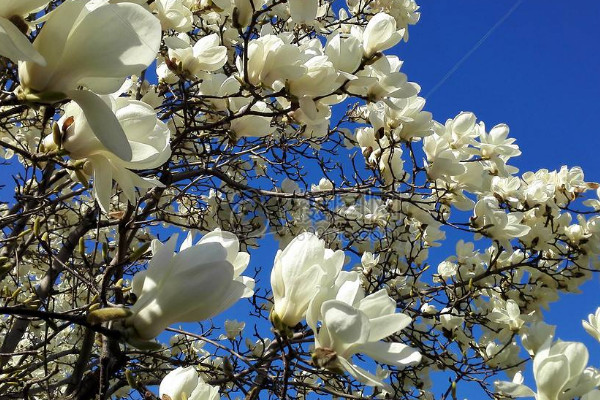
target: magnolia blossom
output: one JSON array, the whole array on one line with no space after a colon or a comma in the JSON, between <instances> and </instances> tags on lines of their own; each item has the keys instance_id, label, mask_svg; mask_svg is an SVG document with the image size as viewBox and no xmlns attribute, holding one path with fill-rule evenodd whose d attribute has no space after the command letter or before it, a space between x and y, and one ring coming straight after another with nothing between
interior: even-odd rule
<instances>
[{"instance_id":1,"label":"magnolia blossom","mask_svg":"<svg viewBox=\"0 0 600 400\"><path fill-rule=\"evenodd\" d=\"M343 35L339 33L335 33L328 41L325 47L324 51L328 58L336 69L348 73L354 73L360 65L363 53L362 44L358 37L351 35Z\"/></svg>"},{"instance_id":2,"label":"magnolia blossom","mask_svg":"<svg viewBox=\"0 0 600 400\"><path fill-rule=\"evenodd\" d=\"M319 101L316 102L307 97L304 97L299 100L300 107L290 114L295 121L302 125L303 129L302 134L307 137L323 137L328 134L329 122L332 114L331 107L328 106Z\"/></svg>"},{"instance_id":3,"label":"magnolia blossom","mask_svg":"<svg viewBox=\"0 0 600 400\"><path fill-rule=\"evenodd\" d=\"M586 368L589 356L587 348L582 343L557 341L551 344L552 338L548 339L535 355L533 363L533 372L537 387L537 393L523 384L523 378L521 374L516 375L512 382L500 381L495 383L497 390L503 394L518 398L523 397L533 397L537 400L565 400L578 398L595 389L600 383L600 371L590 367Z\"/></svg>"},{"instance_id":4,"label":"magnolia blossom","mask_svg":"<svg viewBox=\"0 0 600 400\"><path fill-rule=\"evenodd\" d=\"M487 196L478 201L474 210L475 214L474 225L481 228L485 234L495 239L500 241L503 246L507 248L511 248L510 239L518 238L527 234L531 228L528 226L520 223L522 220L522 214L518 212L507 213L499 207L498 201L495 197Z\"/></svg>"},{"instance_id":5,"label":"magnolia blossom","mask_svg":"<svg viewBox=\"0 0 600 400\"><path fill-rule=\"evenodd\" d=\"M492 312L488 316L489 319L500 324L507 325L511 331L519 331L522 326L525 322L521 316L520 308L517 303L513 299L508 299L505 304L499 304L493 308Z\"/></svg>"},{"instance_id":6,"label":"magnolia blossom","mask_svg":"<svg viewBox=\"0 0 600 400\"><path fill-rule=\"evenodd\" d=\"M380 171L384 181L388 184L403 178L404 172L403 168L404 164L402 157L403 152L401 146L394 146L387 137L378 138L374 129L369 127L357 130L357 140L360 147L366 160L371 166L376 167Z\"/></svg>"},{"instance_id":7,"label":"magnolia blossom","mask_svg":"<svg viewBox=\"0 0 600 400\"><path fill-rule=\"evenodd\" d=\"M250 42L248 46L248 51L247 72L244 70L244 66L241 58L237 59L238 70L243 72L241 77L248 77L249 82L256 86L264 85L275 90L279 90L285 87L286 81L302 77L306 71L306 67L301 64L302 62L301 52L298 46L287 43L281 37L273 35L264 35L257 39Z\"/></svg>"},{"instance_id":8,"label":"magnolia blossom","mask_svg":"<svg viewBox=\"0 0 600 400\"><path fill-rule=\"evenodd\" d=\"M425 105L425 99L415 96L408 98L391 98L375 103L371 103L367 105L369 122L372 124L375 131L382 129L386 134L391 136L396 141L412 141L433 134L433 123L431 113L422 111Z\"/></svg>"},{"instance_id":9,"label":"magnolia blossom","mask_svg":"<svg viewBox=\"0 0 600 400\"><path fill-rule=\"evenodd\" d=\"M224 14L231 16L234 27L244 28L250 24L254 10L260 10L265 3L265 0L211 0L214 4L223 10Z\"/></svg>"},{"instance_id":10,"label":"magnolia blossom","mask_svg":"<svg viewBox=\"0 0 600 400\"><path fill-rule=\"evenodd\" d=\"M197 76L204 72L211 72L220 69L225 63L227 59L227 49L220 45L220 37L215 33L203 37L196 42L192 47L189 43L189 38L186 34L181 35L177 38L169 38L167 42L169 46L168 54L171 61L177 63L182 70Z\"/></svg>"},{"instance_id":11,"label":"magnolia blossom","mask_svg":"<svg viewBox=\"0 0 600 400\"><path fill-rule=\"evenodd\" d=\"M238 299L249 297L253 294L254 280L241 275L249 263L249 253L239 252L239 243L235 235L225 231L215 230L205 236L193 246L192 234L188 236L181 246L179 253L174 253L177 238L176 234L164 245L157 240L152 241L153 256L147 270L139 272L133 277L132 290L138 299L131 309L132 315L126 319L127 333L135 339L149 340L155 337L172 323L200 321L213 317L232 306Z\"/></svg>"},{"instance_id":12,"label":"magnolia blossom","mask_svg":"<svg viewBox=\"0 0 600 400\"><path fill-rule=\"evenodd\" d=\"M587 333L589 333L593 337L600 342L600 306L594 314L589 314L588 321L582 321L582 324Z\"/></svg>"},{"instance_id":13,"label":"magnolia blossom","mask_svg":"<svg viewBox=\"0 0 600 400\"><path fill-rule=\"evenodd\" d=\"M357 73L355 78L351 78L346 87L349 93L368 97L370 101L376 102L386 97L403 98L408 98L414 96L419 93L420 88L416 83L408 82L406 74L399 72L403 62L396 56L383 56Z\"/></svg>"},{"instance_id":14,"label":"magnolia blossom","mask_svg":"<svg viewBox=\"0 0 600 400\"><path fill-rule=\"evenodd\" d=\"M46 65L45 59L33 46L26 36L22 33L17 25L13 21L19 23L26 24L22 18L43 8L48 4L49 0L3 0L0 4L0 55L7 57L14 61L27 61L42 65Z\"/></svg>"},{"instance_id":15,"label":"magnolia blossom","mask_svg":"<svg viewBox=\"0 0 600 400\"><path fill-rule=\"evenodd\" d=\"M536 354L549 338L553 338L556 326L547 324L542 321L536 321L525 327L521 334L521 338L523 346L529 353L531 355Z\"/></svg>"},{"instance_id":16,"label":"magnolia blossom","mask_svg":"<svg viewBox=\"0 0 600 400\"><path fill-rule=\"evenodd\" d=\"M43 65L28 61L19 63L20 97L28 101L51 103L68 98L76 101L85 114L91 129L105 147L122 159L128 161L132 159L132 150L124 132L111 110L96 94L109 94L115 92L128 76L140 72L154 61L160 44L161 30L159 21L141 6L131 3L110 4L108 0L67 0L49 14L47 21L32 45L47 61ZM83 87L90 90L79 90Z\"/></svg>"},{"instance_id":17,"label":"magnolia blossom","mask_svg":"<svg viewBox=\"0 0 600 400\"><path fill-rule=\"evenodd\" d=\"M108 212L110 208L110 199L112 192L112 180L116 181L130 203L135 203L136 196L135 188L149 188L162 185L158 180L140 177L130 170L156 169L172 155L169 144L170 130L165 123L157 119L156 113L150 106L143 102L126 98L115 98L105 95L103 99L115 115L132 149L132 157L130 161L124 161L103 145L94 134L86 115L77 103L71 102L64 107L64 115L57 123L61 132L61 143L54 143L55 137L51 134L44 139L44 144L47 149L60 146L69 153L70 157L77 160L85 160L83 172L92 176L94 181L93 193L103 211Z\"/></svg>"},{"instance_id":18,"label":"magnolia blossom","mask_svg":"<svg viewBox=\"0 0 600 400\"><path fill-rule=\"evenodd\" d=\"M367 59L371 57L376 53L391 48L401 41L404 35L404 29L397 30L396 25L396 20L391 16L385 13L378 13L370 20L365 29L363 35L363 43L364 55Z\"/></svg>"},{"instance_id":19,"label":"magnolia blossom","mask_svg":"<svg viewBox=\"0 0 600 400\"><path fill-rule=\"evenodd\" d=\"M317 16L319 5L319 0L288 0L288 3L290 15L294 23L299 24L312 24Z\"/></svg>"},{"instance_id":20,"label":"magnolia blossom","mask_svg":"<svg viewBox=\"0 0 600 400\"><path fill-rule=\"evenodd\" d=\"M172 29L180 32L184 32L188 31L192 28L194 19L191 11L190 10L194 2L193 0L157 0L152 3L156 12L156 14L161 23L162 28L165 30Z\"/></svg>"},{"instance_id":21,"label":"magnolia blossom","mask_svg":"<svg viewBox=\"0 0 600 400\"><path fill-rule=\"evenodd\" d=\"M307 232L298 236L283 250L277 252L271 274L271 282L274 305L272 313L272 319L292 328L304 319L310 301L317 293L320 287L325 287L332 284L344 264L345 257L342 251L334 251L325 248L325 242L312 233Z\"/></svg>"},{"instance_id":22,"label":"magnolia blossom","mask_svg":"<svg viewBox=\"0 0 600 400\"><path fill-rule=\"evenodd\" d=\"M338 80L339 75L332 63L326 55L317 55L309 58L303 64L306 70L302 76L294 79L290 79L289 86L290 93L298 97L309 96L309 97L324 96L330 94L339 88L342 82Z\"/></svg>"},{"instance_id":23,"label":"magnolia blossom","mask_svg":"<svg viewBox=\"0 0 600 400\"><path fill-rule=\"evenodd\" d=\"M396 303L383 289L365 297L357 272L341 274L334 287L320 293L312 302L307 320L314 332L318 332L315 336L315 349L312 356L316 365L336 372L347 371L358 380L370 386L387 387L381 379L352 362L352 355L359 353L364 354L379 362L400 367L404 367L418 364L422 358L419 352L402 343L380 341L410 325L411 318L403 313L396 313ZM321 320L321 327L317 330L316 320Z\"/></svg>"},{"instance_id":24,"label":"magnolia blossom","mask_svg":"<svg viewBox=\"0 0 600 400\"><path fill-rule=\"evenodd\" d=\"M231 128L237 137L261 137L266 136L274 132L275 127L271 125L271 118L260 115L243 115L247 112L269 113L270 111L266 103L259 101L253 104L248 111L248 106L242 107L238 113L242 115L241 117L233 119L231 122Z\"/></svg>"},{"instance_id":25,"label":"magnolia blossom","mask_svg":"<svg viewBox=\"0 0 600 400\"><path fill-rule=\"evenodd\" d=\"M161 382L159 388L159 398L162 400L217 400L220 398L218 388L208 384L199 376L193 367L179 367L165 376Z\"/></svg>"}]
</instances>

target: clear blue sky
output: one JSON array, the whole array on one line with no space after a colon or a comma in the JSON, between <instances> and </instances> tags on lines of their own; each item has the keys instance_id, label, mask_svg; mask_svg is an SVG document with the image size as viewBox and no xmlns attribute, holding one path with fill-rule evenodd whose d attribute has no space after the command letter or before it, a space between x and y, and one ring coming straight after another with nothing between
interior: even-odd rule
<instances>
[{"instance_id":1,"label":"clear blue sky","mask_svg":"<svg viewBox=\"0 0 600 400\"><path fill-rule=\"evenodd\" d=\"M405 61L403 69L411 81L419 82L428 101L426 108L433 113L436 120L442 122L462 111L472 111L489 126L505 121L511 128L511 136L516 138L523 154L512 162L523 172L543 168L556 169L563 165L583 167L588 181L600 181L600 166L598 159L600 136L597 120L600 115L600 56L597 45L600 34L600 1L592 0L571 1L557 0L421 0L421 22L410 29L410 41L399 48L398 55ZM600 344L589 337L582 329L580 321L600 305L600 278L597 274L584 288L584 294L567 296L552 305L547 315L547 322L558 325L557 334L562 340L584 341L590 352L590 364L600 368ZM467 389L459 387L459 398L478 399L477 395Z\"/></svg>"}]
</instances>

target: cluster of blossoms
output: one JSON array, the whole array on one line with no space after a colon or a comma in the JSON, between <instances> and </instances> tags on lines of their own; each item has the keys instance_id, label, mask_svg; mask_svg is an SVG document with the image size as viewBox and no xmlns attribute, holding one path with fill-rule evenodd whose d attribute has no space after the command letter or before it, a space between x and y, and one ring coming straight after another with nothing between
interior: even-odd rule
<instances>
[{"instance_id":1,"label":"cluster of blossoms","mask_svg":"<svg viewBox=\"0 0 600 400\"><path fill-rule=\"evenodd\" d=\"M414 0L4 0L0 5L0 156L22 169L14 178L14 198L0 201L0 393L9 398L95 398L152 396L150 388L157 385L161 400L185 400L272 396L303 399L314 397L432 399L441 391L457 399L457 381L471 381L491 396L599 400L600 370L588 365L589 352L582 343L554 340L554 327L544 324L542 311L562 293L575 292L600 268L600 188L577 167L519 173L510 160L522 154L505 123L489 128L469 111L440 123L428 111L419 86L400 71L404 61L389 52L409 39L410 26L420 21L419 7ZM279 248L272 265L257 256L271 233ZM600 308L583 323L583 329L600 341ZM432 387L439 370L452 377L448 389ZM523 369L533 366L536 391L523 384ZM505 372L513 381L492 382L498 372ZM176 252L179 230L190 232ZM254 275L246 272L253 252ZM195 244L192 232L204 233ZM460 241L449 232L462 230Z\"/></svg>"},{"instance_id":2,"label":"cluster of blossoms","mask_svg":"<svg viewBox=\"0 0 600 400\"><path fill-rule=\"evenodd\" d=\"M347 370L354 378L368 385L387 387L380 379L352 362L352 355L363 353L380 362L401 367L418 364L422 357L417 351L402 343L389 343L380 341L399 332L411 323L411 317L397 312L395 302L384 289L366 296L357 272L347 272L341 271L345 259L344 252L325 249L325 243L313 234L306 233L297 237L282 251L277 253L271 275L274 303L271 319L277 329L285 332L305 319L315 334L315 346L312 356L314 365L333 371Z\"/></svg>"}]
</instances>

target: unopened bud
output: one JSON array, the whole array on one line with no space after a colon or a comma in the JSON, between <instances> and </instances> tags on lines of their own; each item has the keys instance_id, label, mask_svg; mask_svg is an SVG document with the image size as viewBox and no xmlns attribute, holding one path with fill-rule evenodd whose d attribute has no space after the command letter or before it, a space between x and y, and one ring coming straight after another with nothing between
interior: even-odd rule
<instances>
[{"instance_id":1,"label":"unopened bud","mask_svg":"<svg viewBox=\"0 0 600 400\"><path fill-rule=\"evenodd\" d=\"M132 313L129 309L125 308L117 307L112 307L108 308L97 309L92 311L88 313L87 318L88 322L93 325L97 325L102 323L126 318L132 315Z\"/></svg>"}]
</instances>

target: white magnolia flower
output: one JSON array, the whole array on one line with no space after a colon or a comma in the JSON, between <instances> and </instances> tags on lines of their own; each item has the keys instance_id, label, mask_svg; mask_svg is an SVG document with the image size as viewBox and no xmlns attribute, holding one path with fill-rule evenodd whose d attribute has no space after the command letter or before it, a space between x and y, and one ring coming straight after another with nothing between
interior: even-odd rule
<instances>
[{"instance_id":1,"label":"white magnolia flower","mask_svg":"<svg viewBox=\"0 0 600 400\"><path fill-rule=\"evenodd\" d=\"M375 130L383 129L384 132L392 137L397 141L410 141L431 135L433 131L432 113L421 111L425 105L425 99L415 96L408 98L391 98L375 103L371 103L366 107L369 111L368 117Z\"/></svg>"},{"instance_id":2,"label":"white magnolia flower","mask_svg":"<svg viewBox=\"0 0 600 400\"><path fill-rule=\"evenodd\" d=\"M215 230L205 236L193 246L191 233L181 246L179 252L174 254L177 236L173 236L167 243L163 244L156 240L152 242L153 255L147 270L139 272L133 277L132 290L138 299L131 309L132 314L126 321L128 332L134 339L149 340L154 338L172 323L183 322L202 321L217 315L230 307L240 298L250 297L253 293L254 280L241 275L249 263L249 253L239 252L239 243L235 235L225 231Z\"/></svg>"},{"instance_id":3,"label":"white magnolia flower","mask_svg":"<svg viewBox=\"0 0 600 400\"><path fill-rule=\"evenodd\" d=\"M264 137L274 132L276 128L271 125L271 119L272 118L260 115L243 115L249 112L267 113L271 112L266 103L261 101L258 101L249 108L251 109L247 111L247 107L243 107L237 114L242 114L242 116L231 121L231 128L235 133L237 137Z\"/></svg>"},{"instance_id":4,"label":"white magnolia flower","mask_svg":"<svg viewBox=\"0 0 600 400\"><path fill-rule=\"evenodd\" d=\"M318 366L340 373L345 370L358 380L370 386L388 387L380 378L352 362L352 355L359 353L364 354L379 362L400 367L419 364L421 357L420 352L404 344L393 342L385 342L381 340L403 329L410 324L411 318L403 313L396 313L396 302L388 296L384 289L365 297L357 272L341 274L332 290L321 292L319 297L312 302L307 320L314 332L318 332L315 336L315 349L312 356L314 363ZM321 320L321 327L317 330L316 320ZM333 299L321 301L325 298L332 295Z\"/></svg>"},{"instance_id":5,"label":"white magnolia flower","mask_svg":"<svg viewBox=\"0 0 600 400\"><path fill-rule=\"evenodd\" d=\"M510 299L503 304L499 304L494 307L492 311L488 316L489 319L497 323L507 325L510 330L515 331L519 331L525 321L521 318L521 314L520 309L517 303L514 300Z\"/></svg>"},{"instance_id":6,"label":"white magnolia flower","mask_svg":"<svg viewBox=\"0 0 600 400\"><path fill-rule=\"evenodd\" d=\"M521 213L517 212L506 212L499 207L498 201L495 197L487 196L479 200L476 204L474 209L475 217L473 221L474 226L482 229L482 232L494 239L498 240L507 249L513 248L510 244L510 240L524 236L530 231L530 227L521 223L523 217Z\"/></svg>"},{"instance_id":7,"label":"white magnolia flower","mask_svg":"<svg viewBox=\"0 0 600 400\"><path fill-rule=\"evenodd\" d=\"M250 83L256 86L264 85L275 90L279 90L285 87L286 81L299 78L306 72L306 67L302 65L302 59L301 52L298 46L286 43L282 38L274 35L264 35L257 39L250 42L248 46L247 76ZM244 71L242 59L238 57L237 62L239 71ZM242 72L241 75L243 78L246 74Z\"/></svg>"},{"instance_id":8,"label":"white magnolia flower","mask_svg":"<svg viewBox=\"0 0 600 400\"><path fill-rule=\"evenodd\" d=\"M70 102L64 108L64 115L58 122L62 135L61 145L69 154L71 158L86 161L83 172L94 177L93 193L103 211L108 212L112 190L112 180L116 181L130 203L134 203L137 197L135 189L162 186L160 182L154 179L140 177L130 170L156 169L172 155L169 144L170 131L166 124L158 119L153 108L143 102L126 98L115 98L106 95L103 99L114 114L126 136L128 142L132 149L132 157L130 161L124 161L108 149L98 140L83 111L76 103ZM47 150L58 144L52 143L53 135L48 135L43 142Z\"/></svg>"},{"instance_id":9,"label":"white magnolia flower","mask_svg":"<svg viewBox=\"0 0 600 400\"><path fill-rule=\"evenodd\" d=\"M421 88L416 84L407 81L407 76L403 73L399 71L402 65L402 61L396 56L382 56L373 63L366 66L356 74L356 79L351 79L346 86L349 93L368 97L370 101L376 102L386 97L405 98L409 98L418 94Z\"/></svg>"},{"instance_id":10,"label":"white magnolia flower","mask_svg":"<svg viewBox=\"0 0 600 400\"><path fill-rule=\"evenodd\" d=\"M533 370L537 388L537 393L523 384L522 376L518 373L512 382L501 381L495 383L497 391L513 397L533 397L537 400L567 400L580 397L595 389L600 382L600 372L592 368L586 368L589 356L588 351L583 343L558 341L551 344L552 337L548 339L535 355L533 363Z\"/></svg>"},{"instance_id":11,"label":"white magnolia flower","mask_svg":"<svg viewBox=\"0 0 600 400\"><path fill-rule=\"evenodd\" d=\"M573 244L577 244L583 240L588 238L592 235L584 230L586 229L582 226L577 224L573 224L565 228L564 233L568 240Z\"/></svg>"},{"instance_id":12,"label":"white magnolia flower","mask_svg":"<svg viewBox=\"0 0 600 400\"><path fill-rule=\"evenodd\" d=\"M290 79L289 84L289 92L298 97L309 96L309 97L324 96L332 93L340 87L342 82L338 80L339 74L327 56L323 55L317 55L311 57L303 63L305 70L303 75L294 79Z\"/></svg>"},{"instance_id":13,"label":"white magnolia flower","mask_svg":"<svg viewBox=\"0 0 600 400\"><path fill-rule=\"evenodd\" d=\"M233 320L226 320L225 322L225 326L226 336L229 340L233 340L237 338L237 336L241 334L241 333L245 327L246 323L242 321L243 322L239 322L239 321L235 319Z\"/></svg>"},{"instance_id":14,"label":"white magnolia flower","mask_svg":"<svg viewBox=\"0 0 600 400\"><path fill-rule=\"evenodd\" d=\"M28 39L11 20L15 19L24 24L26 24L22 18L43 8L48 4L49 0L3 0L0 4L0 55L4 56L14 61L27 61L43 65L47 65L44 57L36 50Z\"/></svg>"},{"instance_id":15,"label":"white magnolia flower","mask_svg":"<svg viewBox=\"0 0 600 400\"><path fill-rule=\"evenodd\" d=\"M274 307L272 313L272 319L277 323L281 322L284 326L293 327L304 319L311 299L318 293L320 287L326 287L332 284L344 264L345 257L342 251L334 251L325 248L325 242L312 233L306 232L294 238L283 251L279 250L276 255L271 275L271 282L273 293Z\"/></svg>"},{"instance_id":16,"label":"white magnolia flower","mask_svg":"<svg viewBox=\"0 0 600 400\"><path fill-rule=\"evenodd\" d=\"M214 33L203 37L196 42L192 47L183 40L179 41L180 46L174 46L168 50L169 58L180 65L181 69L197 76L204 72L212 72L221 68L225 63L227 59L227 51L226 47L220 45L220 39L218 34ZM175 42L175 40L171 40L170 44Z\"/></svg>"},{"instance_id":17,"label":"white magnolia flower","mask_svg":"<svg viewBox=\"0 0 600 400\"><path fill-rule=\"evenodd\" d=\"M328 133L329 123L332 113L331 108L320 101L316 102L307 97L302 97L299 101L300 107L293 112L291 114L295 121L302 125L304 129L302 132L304 136L311 138L317 138L326 136Z\"/></svg>"},{"instance_id":18,"label":"white magnolia flower","mask_svg":"<svg viewBox=\"0 0 600 400\"><path fill-rule=\"evenodd\" d=\"M359 38L352 35L343 35L338 32L328 40L324 50L325 53L336 69L348 73L354 73L360 65L363 53L362 44Z\"/></svg>"},{"instance_id":19,"label":"white magnolia flower","mask_svg":"<svg viewBox=\"0 0 600 400\"><path fill-rule=\"evenodd\" d=\"M132 150L120 125L109 107L95 94L109 94L118 90L128 76L139 73L154 61L160 44L161 30L159 21L141 6L131 3L112 4L105 0L67 0L49 14L47 21L32 45L47 60L45 65L27 61L19 63L19 77L21 85L19 96L25 100L46 103L51 103L68 98L77 102L85 114L91 128L100 141L111 151L123 160L132 160ZM83 87L90 90L79 90Z\"/></svg>"},{"instance_id":20,"label":"white magnolia flower","mask_svg":"<svg viewBox=\"0 0 600 400\"><path fill-rule=\"evenodd\" d=\"M309 24L314 23L315 19L316 19L319 6L319 0L288 0L288 3L290 15L294 23L299 24Z\"/></svg>"},{"instance_id":21,"label":"white magnolia flower","mask_svg":"<svg viewBox=\"0 0 600 400\"><path fill-rule=\"evenodd\" d=\"M393 17L385 13L377 13L368 23L363 34L363 43L364 55L367 59L371 57L376 53L386 50L394 46L401 41L404 35L404 29L397 30L396 21Z\"/></svg>"},{"instance_id":22,"label":"white magnolia flower","mask_svg":"<svg viewBox=\"0 0 600 400\"><path fill-rule=\"evenodd\" d=\"M212 3L221 9L225 15L229 15L231 16L234 27L244 28L250 24L254 11L257 11L261 9L265 3L265 0L212 0Z\"/></svg>"},{"instance_id":23,"label":"white magnolia flower","mask_svg":"<svg viewBox=\"0 0 600 400\"><path fill-rule=\"evenodd\" d=\"M538 321L532 323L525 327L523 332L521 332L521 338L523 346L529 353L531 355L535 355L549 338L553 338L556 326L549 325L542 321Z\"/></svg>"},{"instance_id":24,"label":"white magnolia flower","mask_svg":"<svg viewBox=\"0 0 600 400\"><path fill-rule=\"evenodd\" d=\"M189 7L194 3L190 0L157 0L152 3L156 12L156 14L161 23L162 29L167 30L172 29L181 32L186 32L192 29L194 17Z\"/></svg>"},{"instance_id":25,"label":"white magnolia flower","mask_svg":"<svg viewBox=\"0 0 600 400\"><path fill-rule=\"evenodd\" d=\"M600 342L600 306L594 314L589 314L588 321L582 321L582 324L587 333L588 333L594 338Z\"/></svg>"},{"instance_id":26,"label":"white magnolia flower","mask_svg":"<svg viewBox=\"0 0 600 400\"><path fill-rule=\"evenodd\" d=\"M198 375L193 367L179 367L168 374L164 377L159 386L159 398L162 400L217 400L220 398L218 388L206 383Z\"/></svg>"},{"instance_id":27,"label":"white magnolia flower","mask_svg":"<svg viewBox=\"0 0 600 400\"><path fill-rule=\"evenodd\" d=\"M450 278L456 275L458 270L458 266L457 264L450 261L442 261L438 266L438 274L441 278L445 280Z\"/></svg>"}]
</instances>

